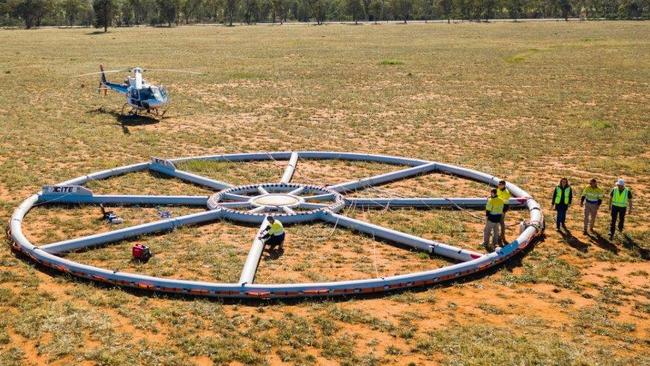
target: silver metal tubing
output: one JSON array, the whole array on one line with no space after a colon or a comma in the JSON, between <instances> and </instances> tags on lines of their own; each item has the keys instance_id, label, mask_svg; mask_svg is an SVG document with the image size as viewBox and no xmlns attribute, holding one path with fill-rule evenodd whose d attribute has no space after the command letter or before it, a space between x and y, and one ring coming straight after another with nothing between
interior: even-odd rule
<instances>
[{"instance_id":1,"label":"silver metal tubing","mask_svg":"<svg viewBox=\"0 0 650 366\"><path fill-rule=\"evenodd\" d=\"M295 171L298 160L299 155L295 152L293 152L290 157L289 162L282 177L280 181L282 183L289 183L291 180Z\"/></svg>"},{"instance_id":2,"label":"silver metal tubing","mask_svg":"<svg viewBox=\"0 0 650 366\"><path fill-rule=\"evenodd\" d=\"M219 210L210 211L181 216L174 218L166 219L112 231L54 243L42 246L38 249L54 254L71 251L112 242L123 240L131 237L158 232L175 228L180 226L196 224L204 222L217 220L222 216Z\"/></svg>"},{"instance_id":3,"label":"silver metal tubing","mask_svg":"<svg viewBox=\"0 0 650 366\"><path fill-rule=\"evenodd\" d=\"M437 163L426 163L418 166L378 175L329 186L328 188L338 192L346 192L370 186L378 185L398 180L409 178L413 176L430 172L435 171L437 167Z\"/></svg>"},{"instance_id":4,"label":"silver metal tubing","mask_svg":"<svg viewBox=\"0 0 650 366\"><path fill-rule=\"evenodd\" d=\"M346 205L351 206L365 208L386 208L384 207L401 208L405 207L422 208L449 207L476 208L484 208L487 202L487 198L431 198L427 197L419 198L382 198L384 197L370 198L363 197L361 198L345 198ZM526 199L511 198L508 203L512 208L525 207Z\"/></svg>"},{"instance_id":5,"label":"silver metal tubing","mask_svg":"<svg viewBox=\"0 0 650 366\"><path fill-rule=\"evenodd\" d=\"M261 234L268 225L266 218L262 223L254 239L243 268L239 280L239 284L252 284L254 280L255 275L264 247L264 242L260 238Z\"/></svg>"},{"instance_id":6,"label":"silver metal tubing","mask_svg":"<svg viewBox=\"0 0 650 366\"><path fill-rule=\"evenodd\" d=\"M484 254L464 249L439 242L421 238L416 236L383 227L335 213L327 213L322 216L323 220L328 222L367 234L373 237L379 238L405 245L430 253L436 254L459 261L469 261L480 257Z\"/></svg>"}]
</instances>

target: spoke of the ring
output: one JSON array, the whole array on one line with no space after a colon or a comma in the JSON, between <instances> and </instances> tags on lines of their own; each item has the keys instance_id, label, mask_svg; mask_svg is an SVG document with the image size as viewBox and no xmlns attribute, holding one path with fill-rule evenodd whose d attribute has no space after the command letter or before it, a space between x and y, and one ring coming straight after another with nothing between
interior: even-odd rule
<instances>
[{"instance_id":1,"label":"spoke of the ring","mask_svg":"<svg viewBox=\"0 0 650 366\"><path fill-rule=\"evenodd\" d=\"M257 189L262 195L266 195L270 193L267 190L260 186L258 186Z\"/></svg>"},{"instance_id":2,"label":"spoke of the ring","mask_svg":"<svg viewBox=\"0 0 650 366\"><path fill-rule=\"evenodd\" d=\"M304 187L300 187L298 188L293 190L288 193L290 195L298 195L303 192L305 188Z\"/></svg>"},{"instance_id":3,"label":"spoke of the ring","mask_svg":"<svg viewBox=\"0 0 650 366\"><path fill-rule=\"evenodd\" d=\"M312 200L321 201L330 200L335 198L334 194L330 193L326 193L326 194L315 195L311 196L303 196L301 197L305 200Z\"/></svg>"},{"instance_id":4,"label":"spoke of the ring","mask_svg":"<svg viewBox=\"0 0 650 366\"><path fill-rule=\"evenodd\" d=\"M373 237L382 239L412 247L421 250L456 260L463 261L473 260L482 256L480 253L460 248L439 242L426 239L376 225L370 223L334 213L328 212L321 218L328 222L367 234Z\"/></svg>"},{"instance_id":5,"label":"spoke of the ring","mask_svg":"<svg viewBox=\"0 0 650 366\"><path fill-rule=\"evenodd\" d=\"M177 196L155 195L106 195L84 194L63 194L61 195L49 195L39 196L39 204L45 203L56 204L62 203L77 204L106 204L129 205L173 205L206 206L209 196Z\"/></svg>"},{"instance_id":6,"label":"spoke of the ring","mask_svg":"<svg viewBox=\"0 0 650 366\"><path fill-rule=\"evenodd\" d=\"M303 202L299 204L299 206L300 208L312 210L319 209L326 207L328 207L328 205L327 204L311 203Z\"/></svg>"},{"instance_id":7,"label":"spoke of the ring","mask_svg":"<svg viewBox=\"0 0 650 366\"><path fill-rule=\"evenodd\" d=\"M228 188L232 188L233 186L225 182L220 181L203 176L180 170L160 166L156 164L150 165L150 169L166 175L172 176L180 179L186 181L196 184L211 188L216 190L220 190Z\"/></svg>"},{"instance_id":8,"label":"spoke of the ring","mask_svg":"<svg viewBox=\"0 0 650 366\"><path fill-rule=\"evenodd\" d=\"M296 212L292 209L286 206L282 206L282 209L285 213L290 214L295 214Z\"/></svg>"},{"instance_id":9,"label":"spoke of the ring","mask_svg":"<svg viewBox=\"0 0 650 366\"><path fill-rule=\"evenodd\" d=\"M223 199L226 199L240 201L246 201L250 199L252 197L230 193L227 192L222 195Z\"/></svg>"},{"instance_id":10,"label":"spoke of the ring","mask_svg":"<svg viewBox=\"0 0 650 366\"><path fill-rule=\"evenodd\" d=\"M268 225L266 218L262 223L256 235L243 267L242 272L240 276L239 283L242 284L249 284L253 283L257 269L264 247L264 242L260 238L261 234Z\"/></svg>"},{"instance_id":11,"label":"spoke of the ring","mask_svg":"<svg viewBox=\"0 0 650 366\"><path fill-rule=\"evenodd\" d=\"M246 212L250 213L257 213L265 211L267 207L265 206L260 206L256 208L248 211Z\"/></svg>"},{"instance_id":12,"label":"spoke of the ring","mask_svg":"<svg viewBox=\"0 0 650 366\"><path fill-rule=\"evenodd\" d=\"M291 180L295 171L297 165L298 157L298 153L294 152L292 152L289 162L281 179L280 183L289 183Z\"/></svg>"},{"instance_id":13,"label":"spoke of the ring","mask_svg":"<svg viewBox=\"0 0 650 366\"><path fill-rule=\"evenodd\" d=\"M374 176L351 181L329 186L329 188L338 192L346 192L370 186L380 185L386 183L409 178L414 176L431 172L436 170L437 164L435 163L429 163L400 170Z\"/></svg>"},{"instance_id":14,"label":"spoke of the ring","mask_svg":"<svg viewBox=\"0 0 650 366\"><path fill-rule=\"evenodd\" d=\"M118 241L137 236L147 234L168 230L176 227L201 223L216 220L220 218L221 214L220 210L215 210L166 219L107 232L54 243L42 246L39 248L49 253L55 254Z\"/></svg>"},{"instance_id":15,"label":"spoke of the ring","mask_svg":"<svg viewBox=\"0 0 650 366\"><path fill-rule=\"evenodd\" d=\"M220 207L231 208L243 208L250 207L251 205L251 203L247 201L243 202L239 201L241 202L220 202L219 205Z\"/></svg>"},{"instance_id":16,"label":"spoke of the ring","mask_svg":"<svg viewBox=\"0 0 650 366\"><path fill-rule=\"evenodd\" d=\"M345 198L347 206L351 206L367 208L398 207L430 208L441 207L481 208L484 208L487 202L487 198L435 198L431 197L415 198L383 198L385 197L369 198L364 197L362 198ZM526 203L526 199L519 199L513 198L507 203L513 207L524 207Z\"/></svg>"}]
</instances>

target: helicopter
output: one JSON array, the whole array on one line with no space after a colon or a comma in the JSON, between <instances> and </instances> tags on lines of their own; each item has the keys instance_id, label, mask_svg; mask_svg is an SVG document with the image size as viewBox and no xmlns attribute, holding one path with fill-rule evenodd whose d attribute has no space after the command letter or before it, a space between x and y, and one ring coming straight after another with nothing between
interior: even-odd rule
<instances>
[{"instance_id":1,"label":"helicopter","mask_svg":"<svg viewBox=\"0 0 650 366\"><path fill-rule=\"evenodd\" d=\"M145 69L138 67L114 70L104 70L103 65L99 65L100 72L91 73L79 75L79 77L84 76L100 74L100 80L98 88L98 92L104 92L105 96L110 89L126 96L126 103L123 105L121 113L124 114L126 107L130 108L128 115L137 115L140 113L147 113L157 117L163 117L167 110L167 106L170 100L167 90L163 85L156 85L148 83L143 77L144 71L155 71L176 72L200 75L201 73L192 71L168 69ZM108 73L126 72L132 72L132 76L127 76L123 83L116 83L108 81L106 75Z\"/></svg>"}]
</instances>

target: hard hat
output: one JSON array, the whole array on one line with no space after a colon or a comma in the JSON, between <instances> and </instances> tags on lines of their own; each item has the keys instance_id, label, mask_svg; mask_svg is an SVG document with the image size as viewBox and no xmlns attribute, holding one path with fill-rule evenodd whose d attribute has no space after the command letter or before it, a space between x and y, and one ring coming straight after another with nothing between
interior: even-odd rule
<instances>
[{"instance_id":1,"label":"hard hat","mask_svg":"<svg viewBox=\"0 0 650 366\"><path fill-rule=\"evenodd\" d=\"M626 185L625 184L624 180L621 178L618 179L616 184L622 186Z\"/></svg>"}]
</instances>

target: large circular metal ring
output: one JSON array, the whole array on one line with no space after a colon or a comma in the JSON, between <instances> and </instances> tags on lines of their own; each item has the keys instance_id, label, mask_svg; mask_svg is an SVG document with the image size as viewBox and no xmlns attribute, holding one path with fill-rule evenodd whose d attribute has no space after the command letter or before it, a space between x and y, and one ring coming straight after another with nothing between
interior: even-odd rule
<instances>
[{"instance_id":1,"label":"large circular metal ring","mask_svg":"<svg viewBox=\"0 0 650 366\"><path fill-rule=\"evenodd\" d=\"M14 248L38 263L75 276L109 284L166 292L220 297L271 298L322 296L383 292L395 289L434 284L483 271L505 261L528 246L543 230L543 217L539 204L526 192L513 183L506 183L513 197L509 202L512 207L527 209L530 214L529 220L521 223L519 236L513 241L489 253L482 253L407 234L338 214L346 206L374 208L430 207L451 207L484 208L486 198L450 198L446 197L400 198L356 198L345 196L349 192L424 174L445 173L495 186L500 179L488 174L452 165L424 160L382 155L320 151L301 151L296 152L282 152L225 154L173 159L152 158L150 162L141 163L89 174L54 185L44 187L42 191L26 199L13 213L10 224L10 235ZM75 262L59 254L121 241L128 238L172 229L179 226L218 221L224 219L248 223L259 223L264 227L266 216L275 216L284 223L291 224L318 221L342 227L431 254L445 257L458 262L445 267L394 276L335 282L259 284L254 282L255 273L264 245L256 236L238 283L219 283L155 277L100 268ZM206 211L88 236L43 245L31 243L22 232L22 222L28 211L35 205L59 204L63 203L80 204L164 205L182 205L207 207ZM98 195L83 186L87 182L148 169L213 189L215 193L210 196L188 196ZM238 186L177 169L176 164L192 160L233 161L288 160L284 175L278 182ZM385 163L404 167L392 172L327 186L317 186L290 182L299 159L331 159Z\"/></svg>"}]
</instances>

